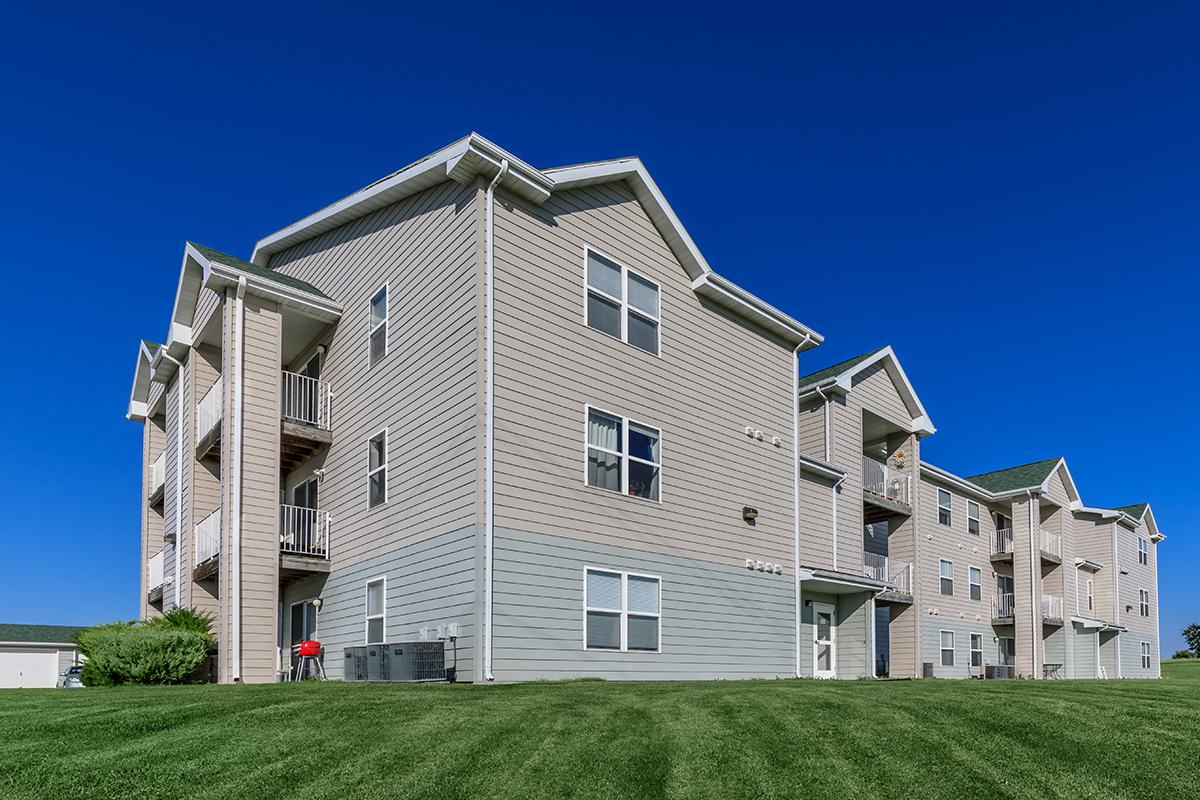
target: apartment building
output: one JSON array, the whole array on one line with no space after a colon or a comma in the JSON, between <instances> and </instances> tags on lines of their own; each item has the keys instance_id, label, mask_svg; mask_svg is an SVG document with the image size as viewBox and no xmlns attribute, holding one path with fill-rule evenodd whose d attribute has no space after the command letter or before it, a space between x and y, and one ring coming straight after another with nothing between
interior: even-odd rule
<instances>
[{"instance_id":1,"label":"apartment building","mask_svg":"<svg viewBox=\"0 0 1200 800\"><path fill-rule=\"evenodd\" d=\"M142 587L145 615L179 604L207 609L217 618L220 681L265 682L287 667L292 643L317 637L331 677L341 676L344 647L454 635L458 678L480 682L592 676L635 679L916 675L932 660L935 675L969 674L978 633L988 641L979 664L1001 663L997 641L1020 674L1042 677L1051 663L1074 674L1088 645L1099 674L1131 676L1157 617L1156 546L1161 538L1148 507L1106 510L1082 507L1062 463L1057 483L1006 489L1012 479L957 478L920 462L920 439L935 431L890 347L800 378L798 374L822 336L713 271L636 157L539 170L474 133L259 241L248 261L188 242L165 341L140 343L128 417L143 422ZM1047 597L1077 599L1081 579L1090 613L1059 614L1057 632L1032 610ZM1013 579L1011 619L969 615L989 613L1006 571ZM1053 565L1025 546L1045 531L1067 540ZM934 574L947 559L959 594L941 595ZM1007 520L1012 547L993 558L992 542ZM941 524L941 485L952 494L949 523ZM937 646L946 630L954 634L948 666Z\"/></svg>"}]
</instances>

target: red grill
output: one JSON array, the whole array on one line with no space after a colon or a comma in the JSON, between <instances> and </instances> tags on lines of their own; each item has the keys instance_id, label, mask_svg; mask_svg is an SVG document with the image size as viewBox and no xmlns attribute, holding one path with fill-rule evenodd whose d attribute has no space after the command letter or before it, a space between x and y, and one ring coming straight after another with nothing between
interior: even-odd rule
<instances>
[{"instance_id":1,"label":"red grill","mask_svg":"<svg viewBox=\"0 0 1200 800\"><path fill-rule=\"evenodd\" d=\"M306 640L299 643L297 647L297 652L298 656L305 657L305 656L314 657L320 656L322 647L318 641L310 640Z\"/></svg>"}]
</instances>

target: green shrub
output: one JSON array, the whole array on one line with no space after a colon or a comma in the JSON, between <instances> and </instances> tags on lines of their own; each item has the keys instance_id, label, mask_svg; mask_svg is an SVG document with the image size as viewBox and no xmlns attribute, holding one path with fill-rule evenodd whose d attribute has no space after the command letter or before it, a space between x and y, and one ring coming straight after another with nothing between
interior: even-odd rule
<instances>
[{"instance_id":1,"label":"green shrub","mask_svg":"<svg viewBox=\"0 0 1200 800\"><path fill-rule=\"evenodd\" d=\"M1172 657L1174 659L1191 659L1196 658L1196 655L1190 650L1185 649L1176 651Z\"/></svg>"},{"instance_id":2,"label":"green shrub","mask_svg":"<svg viewBox=\"0 0 1200 800\"><path fill-rule=\"evenodd\" d=\"M85 659L82 674L83 683L88 686L108 686L126 684L174 684L207 681L206 660L214 645L211 629L211 616L189 609L175 609L160 618L142 623L120 622L97 626L81 631L76 640Z\"/></svg>"}]
</instances>

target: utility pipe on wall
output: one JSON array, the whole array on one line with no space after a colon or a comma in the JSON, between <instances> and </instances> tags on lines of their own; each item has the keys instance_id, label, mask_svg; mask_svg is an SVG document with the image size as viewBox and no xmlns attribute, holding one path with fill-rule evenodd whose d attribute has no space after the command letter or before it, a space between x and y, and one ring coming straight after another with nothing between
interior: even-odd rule
<instances>
[{"instance_id":1,"label":"utility pipe on wall","mask_svg":"<svg viewBox=\"0 0 1200 800\"><path fill-rule=\"evenodd\" d=\"M509 162L504 158L497 174L486 188L485 277L485 479L484 526L485 547L484 570L484 609L483 676L486 681L495 680L492 670L494 553L494 305L494 190L508 172Z\"/></svg>"}]
</instances>

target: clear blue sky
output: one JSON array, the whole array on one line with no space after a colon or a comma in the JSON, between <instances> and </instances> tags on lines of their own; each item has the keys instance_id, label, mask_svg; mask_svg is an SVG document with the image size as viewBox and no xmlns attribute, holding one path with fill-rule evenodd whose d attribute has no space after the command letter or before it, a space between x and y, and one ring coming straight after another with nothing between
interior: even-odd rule
<instances>
[{"instance_id":1,"label":"clear blue sky","mask_svg":"<svg viewBox=\"0 0 1200 800\"><path fill-rule=\"evenodd\" d=\"M1200 17L1183 6L1114 3L881 5L800 4L776 10L739 3L714 18L694 4L657 12L650 4L558 7L552 13L432 3L259 10L245 2L233 8L10 7L0 39L0 159L7 368L0 373L0 433L9 453L0 470L0 540L5 563L0 622L89 623L137 614L139 425L123 420L138 338L164 336L185 238L248 257L254 240L474 129L538 166L640 154L714 267L828 336L804 365L813 369L884 343L893 344L941 432L925 442L929 460L964 475L1064 453L1088 504L1152 502L1168 539L1160 551L1164 651L1179 646L1178 628L1200 617L1193 574L1200 559L1193 523L1200 512L1200 461L1183 446L1196 425L1200 218Z\"/></svg>"}]
</instances>

